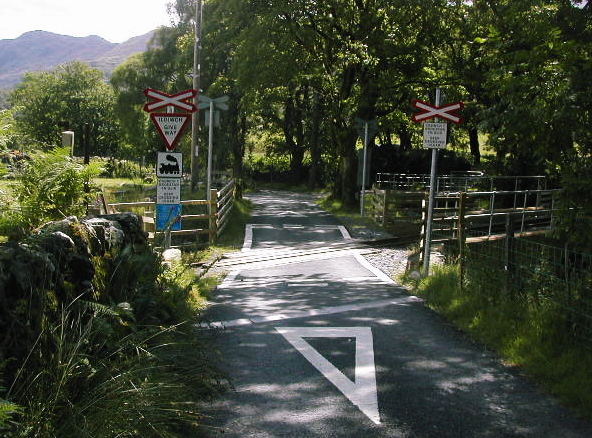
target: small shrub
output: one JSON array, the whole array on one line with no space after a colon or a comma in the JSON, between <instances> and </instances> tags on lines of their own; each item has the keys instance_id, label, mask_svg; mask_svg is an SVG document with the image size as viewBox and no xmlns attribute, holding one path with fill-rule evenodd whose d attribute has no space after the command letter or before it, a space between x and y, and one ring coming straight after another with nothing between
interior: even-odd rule
<instances>
[{"instance_id":1,"label":"small shrub","mask_svg":"<svg viewBox=\"0 0 592 438\"><path fill-rule=\"evenodd\" d=\"M97 175L100 169L96 166L84 166L75 162L69 155L69 150L65 148L46 153L39 152L17 172L17 182L12 185L14 196L18 204L18 208L4 213L0 219L0 234L13 234L13 229L30 230L46 222L70 216L79 216L85 213L87 204L96 194L89 182L93 176Z\"/></svg>"}]
</instances>

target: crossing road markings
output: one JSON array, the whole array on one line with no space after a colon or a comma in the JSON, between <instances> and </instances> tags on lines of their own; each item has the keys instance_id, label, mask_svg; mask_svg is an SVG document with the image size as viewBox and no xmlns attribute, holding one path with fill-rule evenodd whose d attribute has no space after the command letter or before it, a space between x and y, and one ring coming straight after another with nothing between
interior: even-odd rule
<instances>
[{"instance_id":1,"label":"crossing road markings","mask_svg":"<svg viewBox=\"0 0 592 438\"><path fill-rule=\"evenodd\" d=\"M376 424L380 424L374 357L373 340L371 328L367 327L278 327L274 328L289 342L318 370L332 383L355 405L371 420ZM355 382L353 382L309 344L304 338L355 338L356 345L355 358Z\"/></svg>"},{"instance_id":2,"label":"crossing road markings","mask_svg":"<svg viewBox=\"0 0 592 438\"><path fill-rule=\"evenodd\" d=\"M307 227L296 224L283 224L279 226L283 229L311 229L338 230L341 234L342 238L347 240L351 239L351 236L346 228L341 225L322 225L311 227ZM274 229L275 227L270 224L246 224L245 231L245 236L242 249L243 252L250 251L253 243L253 229Z\"/></svg>"},{"instance_id":3,"label":"crossing road markings","mask_svg":"<svg viewBox=\"0 0 592 438\"><path fill-rule=\"evenodd\" d=\"M424 301L421 298L413 296L401 296L401 297L385 300L357 303L313 309L280 313L279 312L264 316L253 316L231 320L206 322L195 324L194 327L210 329L241 327L280 321L285 320L330 315L348 312L379 308L395 305L396 306L403 306Z\"/></svg>"}]
</instances>

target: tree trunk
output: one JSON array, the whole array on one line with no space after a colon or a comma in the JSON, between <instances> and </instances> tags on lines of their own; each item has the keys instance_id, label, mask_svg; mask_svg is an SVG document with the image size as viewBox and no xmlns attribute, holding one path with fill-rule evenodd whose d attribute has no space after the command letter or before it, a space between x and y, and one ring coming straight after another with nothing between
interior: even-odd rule
<instances>
[{"instance_id":1,"label":"tree trunk","mask_svg":"<svg viewBox=\"0 0 592 438\"><path fill-rule=\"evenodd\" d=\"M467 131L469 131L470 149L471 154L473 157L473 163L475 166L479 166L481 157L479 140L478 135L478 131L476 127L472 127Z\"/></svg>"},{"instance_id":2,"label":"tree trunk","mask_svg":"<svg viewBox=\"0 0 592 438\"><path fill-rule=\"evenodd\" d=\"M308 183L310 190L320 186L320 180L321 169L320 169L322 157L319 140L320 140L321 107L317 92L314 92L313 105L312 121L309 141L311 158L311 166Z\"/></svg>"}]
</instances>

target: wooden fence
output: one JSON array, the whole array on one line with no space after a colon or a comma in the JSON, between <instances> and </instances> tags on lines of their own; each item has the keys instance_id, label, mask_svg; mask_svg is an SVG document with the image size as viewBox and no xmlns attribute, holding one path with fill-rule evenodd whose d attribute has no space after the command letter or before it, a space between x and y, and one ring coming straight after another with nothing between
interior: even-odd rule
<instances>
[{"instance_id":1,"label":"wooden fence","mask_svg":"<svg viewBox=\"0 0 592 438\"><path fill-rule=\"evenodd\" d=\"M180 205L190 207L202 207L203 213L181 214L182 230L156 230L156 203L152 201L117 203L106 203L107 211L111 213L127 210L133 210L142 209L142 216L144 228L151 240L155 241L165 238L165 233L169 233L170 237L181 236L196 237L200 235L208 235L209 244L214 244L228 224L233 205L235 186L236 181L232 180L219 190L210 189L210 200L182 200ZM186 224L197 224L195 223L208 224L200 227L194 226L185 228Z\"/></svg>"}]
</instances>

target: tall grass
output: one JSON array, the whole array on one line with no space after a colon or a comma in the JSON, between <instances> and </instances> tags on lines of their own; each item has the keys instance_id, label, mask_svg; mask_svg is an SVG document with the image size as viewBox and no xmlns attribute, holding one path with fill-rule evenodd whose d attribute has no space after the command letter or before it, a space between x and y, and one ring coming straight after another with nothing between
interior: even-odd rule
<instances>
[{"instance_id":1,"label":"tall grass","mask_svg":"<svg viewBox=\"0 0 592 438\"><path fill-rule=\"evenodd\" d=\"M137 329L122 337L113 336L113 323L120 326L125 324L117 307L93 306L77 301L61 309L59 322L44 329L21 367L6 396L19 402L24 412L16 426L9 433L9 437L69 437L94 438L123 436L130 437L178 437L185 433L195 432L201 418L195 402L209 395L216 386L216 373L205 351L204 344L191 333L182 331L183 325ZM85 308L95 309L91 314L86 313ZM38 363L37 358L43 358L43 367Z\"/></svg>"},{"instance_id":2,"label":"tall grass","mask_svg":"<svg viewBox=\"0 0 592 438\"><path fill-rule=\"evenodd\" d=\"M187 264L163 265L159 256L149 251L135 251L129 246L120 251L95 259L95 295L72 296L73 286L64 281L64 290L53 289L61 282L49 281L52 276L38 272L41 284L37 286L30 285L24 301L17 296L0 294L8 307L3 314L14 318L10 331L11 343L5 330L0 337L1 344L12 347L3 352L6 389L0 393L0 399L9 401L13 404L3 404L0 426L1 436L20 438L87 437L182 437L196 435L200 421L197 403L220 389L223 378L214 365L216 361L206 339L197 336L191 325L201 292L198 279Z\"/></svg>"}]
</instances>

